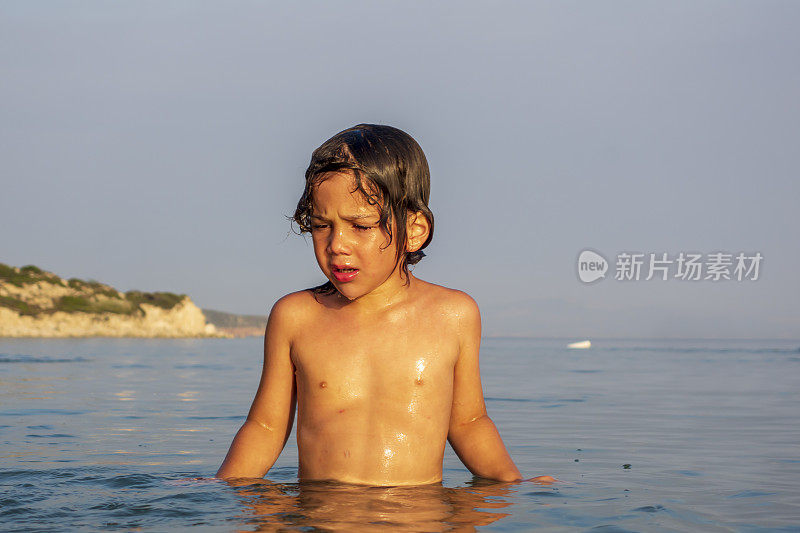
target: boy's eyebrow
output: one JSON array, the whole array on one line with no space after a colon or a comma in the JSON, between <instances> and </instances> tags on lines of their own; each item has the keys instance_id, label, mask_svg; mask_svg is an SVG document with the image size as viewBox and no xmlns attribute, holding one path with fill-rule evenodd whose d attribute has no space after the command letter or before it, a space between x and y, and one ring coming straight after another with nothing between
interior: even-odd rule
<instances>
[{"instance_id":1,"label":"boy's eyebrow","mask_svg":"<svg viewBox=\"0 0 800 533\"><path fill-rule=\"evenodd\" d=\"M354 214L352 215L342 215L341 218L350 221L361 220L366 218L370 218L374 217L379 218L376 214ZM325 217L317 214L312 214L311 217L312 219L325 220Z\"/></svg>"}]
</instances>

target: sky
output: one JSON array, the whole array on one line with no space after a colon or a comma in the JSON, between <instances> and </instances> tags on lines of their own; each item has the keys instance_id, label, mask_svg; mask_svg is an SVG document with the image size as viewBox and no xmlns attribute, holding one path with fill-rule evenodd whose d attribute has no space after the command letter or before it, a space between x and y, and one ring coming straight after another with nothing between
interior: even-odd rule
<instances>
[{"instance_id":1,"label":"sky","mask_svg":"<svg viewBox=\"0 0 800 533\"><path fill-rule=\"evenodd\" d=\"M432 173L430 206L435 216L435 235L415 276L469 293L481 307L484 335L583 338L800 338L800 230L798 170L800 166L800 4L788 1L564 2L155 2L39 2L1 0L0 19L0 262L17 266L34 264L65 277L101 280L118 288L186 293L201 307L245 314L266 314L281 295L323 282L309 239L293 234L288 220L299 198L311 152L334 133L358 123L391 124L411 134L425 150ZM667 280L646 278L650 253L675 260L680 252L701 254L701 263L715 253L761 255L758 278L681 280L672 262ZM579 280L577 258L588 248L608 261L605 277L589 284ZM615 280L621 253L644 253L641 279Z\"/></svg>"}]
</instances>

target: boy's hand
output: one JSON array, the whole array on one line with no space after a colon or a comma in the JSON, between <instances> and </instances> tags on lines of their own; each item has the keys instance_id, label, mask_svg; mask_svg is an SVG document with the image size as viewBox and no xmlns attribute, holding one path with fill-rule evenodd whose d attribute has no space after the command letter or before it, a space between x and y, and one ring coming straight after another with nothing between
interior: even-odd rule
<instances>
[{"instance_id":1,"label":"boy's hand","mask_svg":"<svg viewBox=\"0 0 800 533\"><path fill-rule=\"evenodd\" d=\"M561 481L548 475L542 475L525 480L523 481L529 482L533 482L539 484L549 485L556 482Z\"/></svg>"}]
</instances>

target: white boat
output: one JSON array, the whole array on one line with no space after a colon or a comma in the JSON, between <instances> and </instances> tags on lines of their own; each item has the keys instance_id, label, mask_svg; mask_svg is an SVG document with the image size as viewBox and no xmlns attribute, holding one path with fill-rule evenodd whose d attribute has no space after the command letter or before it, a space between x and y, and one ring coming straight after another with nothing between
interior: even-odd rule
<instances>
[{"instance_id":1,"label":"white boat","mask_svg":"<svg viewBox=\"0 0 800 533\"><path fill-rule=\"evenodd\" d=\"M591 347L591 343L588 339L583 341L571 343L567 345L567 348L574 349L587 349Z\"/></svg>"}]
</instances>

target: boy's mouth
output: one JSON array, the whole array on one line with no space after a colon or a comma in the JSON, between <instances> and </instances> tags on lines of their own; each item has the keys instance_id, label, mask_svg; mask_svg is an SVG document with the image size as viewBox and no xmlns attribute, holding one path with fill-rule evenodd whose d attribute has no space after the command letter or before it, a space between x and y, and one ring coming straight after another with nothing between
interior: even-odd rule
<instances>
[{"instance_id":1,"label":"boy's mouth","mask_svg":"<svg viewBox=\"0 0 800 533\"><path fill-rule=\"evenodd\" d=\"M352 280L358 273L358 269L349 267L340 267L332 266L332 273L335 279L340 282L347 282Z\"/></svg>"}]
</instances>

